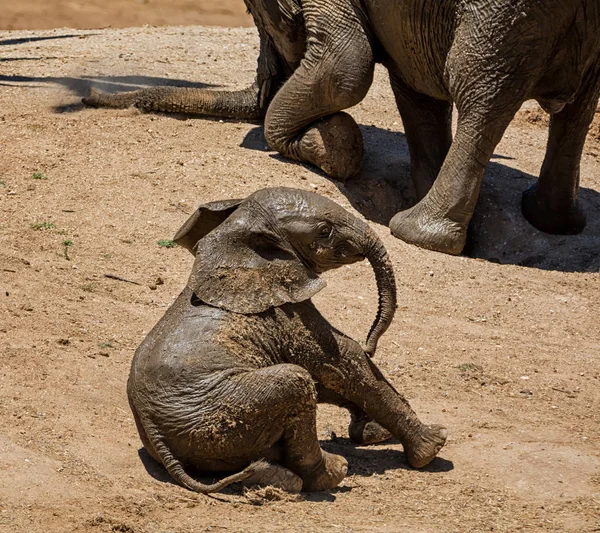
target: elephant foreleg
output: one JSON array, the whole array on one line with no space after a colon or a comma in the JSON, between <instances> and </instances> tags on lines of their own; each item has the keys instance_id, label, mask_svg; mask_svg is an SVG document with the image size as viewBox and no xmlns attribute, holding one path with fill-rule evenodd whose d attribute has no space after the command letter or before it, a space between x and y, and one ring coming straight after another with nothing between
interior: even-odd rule
<instances>
[{"instance_id":1,"label":"elephant foreleg","mask_svg":"<svg viewBox=\"0 0 600 533\"><path fill-rule=\"evenodd\" d=\"M586 135L595 113L600 93L600 58L586 75L578 94L573 102L565 106L562 111L551 116L546 153L538 182L523 193L522 206L523 214L532 225L543 232L554 234L574 234L582 232L586 223L585 214L577 202L580 172L580 162Z\"/></svg>"},{"instance_id":2,"label":"elephant foreleg","mask_svg":"<svg viewBox=\"0 0 600 533\"><path fill-rule=\"evenodd\" d=\"M338 112L360 102L366 94L372 82L374 63L371 45L361 16L350 0L332 0L325 9L322 3L317 6L310 0L302 2L308 36L306 53L299 66L294 73L274 97L265 117L265 136L269 145L286 157L314 164L332 177L343 180L357 173L360 168L363 152L362 137L357 125L349 115Z\"/></svg>"},{"instance_id":3,"label":"elephant foreleg","mask_svg":"<svg viewBox=\"0 0 600 533\"><path fill-rule=\"evenodd\" d=\"M335 393L354 405L369 417L386 429L402 443L409 463L413 467L420 468L432 461L446 441L447 430L440 426L429 426L422 423L407 401L386 379L358 343L331 328L328 323L311 309L302 318L303 322L310 325L311 330L327 332L326 336L321 337L309 352L298 355L298 363L308 370L315 380L325 388Z\"/></svg>"},{"instance_id":4,"label":"elephant foreleg","mask_svg":"<svg viewBox=\"0 0 600 533\"><path fill-rule=\"evenodd\" d=\"M540 52L542 44L535 41L528 42L528 48L523 45L523 33L529 30L525 19L506 30L502 21L511 8L511 3L504 3L488 17L482 18L476 3L467 2L446 61L444 75L449 93L456 105L458 113L457 131L437 178L426 196L415 206L394 216L390 223L392 233L403 240L428 249L453 254L460 254L466 241L467 229L477 202L484 170L506 128L521 105L532 92L536 79L532 73L540 72L548 58Z\"/></svg>"},{"instance_id":5,"label":"elephant foreleg","mask_svg":"<svg viewBox=\"0 0 600 533\"><path fill-rule=\"evenodd\" d=\"M452 103L438 100L417 92L410 88L398 77L390 73L390 80L399 112L401 116L410 153L411 175L419 201L425 196L433 184L441 168L452 141L451 121L452 115Z\"/></svg>"}]
</instances>

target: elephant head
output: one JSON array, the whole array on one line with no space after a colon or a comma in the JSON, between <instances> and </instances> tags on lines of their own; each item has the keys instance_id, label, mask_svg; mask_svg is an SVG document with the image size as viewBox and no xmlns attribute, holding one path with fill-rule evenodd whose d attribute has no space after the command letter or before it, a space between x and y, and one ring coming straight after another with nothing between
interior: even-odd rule
<instances>
[{"instance_id":1,"label":"elephant head","mask_svg":"<svg viewBox=\"0 0 600 533\"><path fill-rule=\"evenodd\" d=\"M325 287L326 283L317 274L367 258L373 267L379 294L378 312L368 335L365 350L370 356L374 354L378 340L392 321L396 306L396 288L392 265L381 241L370 227L334 202L315 193L289 188L269 188L260 190L243 200L229 200L201 205L178 232L174 240L195 255L196 259L188 284L198 298L207 304L242 314L260 313L271 307L307 300Z\"/></svg>"}]
</instances>

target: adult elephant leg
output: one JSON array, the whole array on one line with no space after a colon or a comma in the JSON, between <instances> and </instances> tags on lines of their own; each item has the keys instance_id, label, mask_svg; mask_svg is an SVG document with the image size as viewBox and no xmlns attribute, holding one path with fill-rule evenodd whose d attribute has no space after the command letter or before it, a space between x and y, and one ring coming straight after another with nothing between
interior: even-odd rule
<instances>
[{"instance_id":1,"label":"adult elephant leg","mask_svg":"<svg viewBox=\"0 0 600 533\"><path fill-rule=\"evenodd\" d=\"M524 192L522 200L522 210L524 217L535 227L544 232L554 234L576 234L582 232L586 224L586 217L577 200L580 174L580 162L586 135L596 110L600 92L600 60L588 73L574 102L565 106L561 112L551 115L547 148L539 179L534 185Z\"/></svg>"},{"instance_id":2,"label":"adult elephant leg","mask_svg":"<svg viewBox=\"0 0 600 533\"><path fill-rule=\"evenodd\" d=\"M412 89L396 76L390 73L390 80L399 112L401 116L410 153L411 175L419 200L423 198L431 188L441 168L452 142L451 120L452 116L452 103L438 100L417 92Z\"/></svg>"},{"instance_id":3,"label":"adult elephant leg","mask_svg":"<svg viewBox=\"0 0 600 533\"><path fill-rule=\"evenodd\" d=\"M397 213L390 222L391 233L406 242L431 250L457 255L461 253L465 243L467 228L475 208L485 167L489 161L494 149L517 109L518 105L511 109L480 111L459 117L457 132L437 179L425 197L410 209Z\"/></svg>"},{"instance_id":4,"label":"adult elephant leg","mask_svg":"<svg viewBox=\"0 0 600 533\"><path fill-rule=\"evenodd\" d=\"M466 2L446 62L444 75L449 92L458 110L457 131L437 178L426 196L413 207L394 216L390 223L392 233L403 240L421 247L451 254L459 254L465 245L467 229L477 202L484 170L505 130L522 103L529 95L548 59L549 47L538 35L524 41L523 35L531 31L529 17L517 17L518 11L513 2L504 2L495 9L482 11L478 3ZM514 18L517 22L508 28L505 21Z\"/></svg>"},{"instance_id":5,"label":"adult elephant leg","mask_svg":"<svg viewBox=\"0 0 600 533\"><path fill-rule=\"evenodd\" d=\"M342 396L326 388L321 383L316 384L318 399L318 403L326 403L339 406L348 410L350 414L351 418L348 430L350 439L358 444L365 445L383 442L391 438L391 433L377 423L355 404L351 402Z\"/></svg>"},{"instance_id":6,"label":"adult elephant leg","mask_svg":"<svg viewBox=\"0 0 600 533\"><path fill-rule=\"evenodd\" d=\"M274 97L267 111L265 122L265 136L269 145L286 157L316 165L331 177L343 180L359 172L363 152L362 134L355 122L348 114L338 112L360 102L366 94L372 82L374 66L372 50L362 17L350 0L331 0L325 9L322 3L316 4L315 0L307 0L302 3L308 36L306 53L298 68Z\"/></svg>"}]
</instances>

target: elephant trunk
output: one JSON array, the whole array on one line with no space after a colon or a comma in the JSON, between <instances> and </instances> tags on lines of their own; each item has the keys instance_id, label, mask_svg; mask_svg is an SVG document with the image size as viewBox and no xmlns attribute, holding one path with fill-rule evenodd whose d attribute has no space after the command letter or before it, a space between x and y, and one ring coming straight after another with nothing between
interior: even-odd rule
<instances>
[{"instance_id":1,"label":"elephant trunk","mask_svg":"<svg viewBox=\"0 0 600 533\"><path fill-rule=\"evenodd\" d=\"M92 88L88 97L83 99L83 103L89 106L103 108L119 108L136 107L145 112L154 112L177 113L252 120L263 118L267 106L261 107L261 96L257 82L247 89L236 91L222 91L185 87L152 87L119 94L106 94Z\"/></svg>"},{"instance_id":2,"label":"elephant trunk","mask_svg":"<svg viewBox=\"0 0 600 533\"><path fill-rule=\"evenodd\" d=\"M379 238L371 228L367 227L365 231L366 240L364 254L370 263L374 271L379 297L377 314L367 337L365 348L365 352L371 357L374 355L377 345L379 339L388 328L392 321L395 313L397 301L396 287L393 269L390 259L384 246Z\"/></svg>"}]
</instances>

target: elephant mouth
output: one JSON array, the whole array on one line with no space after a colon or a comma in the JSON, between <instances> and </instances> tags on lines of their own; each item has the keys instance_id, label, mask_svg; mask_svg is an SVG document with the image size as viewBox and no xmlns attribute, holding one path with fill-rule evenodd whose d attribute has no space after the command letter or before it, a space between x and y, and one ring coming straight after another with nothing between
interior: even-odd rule
<instances>
[{"instance_id":1,"label":"elephant mouth","mask_svg":"<svg viewBox=\"0 0 600 533\"><path fill-rule=\"evenodd\" d=\"M318 250L314 251L306 256L301 257L306 266L318 274L322 273L329 270L337 268L364 260L366 257L365 253L358 251L355 247L344 245L328 247L322 247Z\"/></svg>"}]
</instances>

